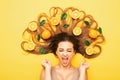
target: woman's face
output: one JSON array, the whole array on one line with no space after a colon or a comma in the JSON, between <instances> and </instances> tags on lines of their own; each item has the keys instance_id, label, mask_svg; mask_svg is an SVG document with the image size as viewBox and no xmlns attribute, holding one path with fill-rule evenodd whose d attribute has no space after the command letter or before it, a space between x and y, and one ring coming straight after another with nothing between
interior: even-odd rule
<instances>
[{"instance_id":1,"label":"woman's face","mask_svg":"<svg viewBox=\"0 0 120 80\"><path fill-rule=\"evenodd\" d=\"M59 43L58 46L56 53L59 59L61 64L64 66L69 66L67 65L71 64L72 57L75 55L75 50L74 52L73 44L71 42L67 41L63 41Z\"/></svg>"}]
</instances>

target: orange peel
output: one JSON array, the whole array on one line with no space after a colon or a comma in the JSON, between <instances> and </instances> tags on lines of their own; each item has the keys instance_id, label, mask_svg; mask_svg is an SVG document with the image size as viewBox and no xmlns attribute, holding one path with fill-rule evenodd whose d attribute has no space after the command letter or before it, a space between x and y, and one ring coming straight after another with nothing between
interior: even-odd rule
<instances>
[{"instance_id":1,"label":"orange peel","mask_svg":"<svg viewBox=\"0 0 120 80\"><path fill-rule=\"evenodd\" d=\"M42 35L42 38L44 39L48 39L52 36L51 35L50 31L46 30L44 30L41 35Z\"/></svg>"},{"instance_id":2,"label":"orange peel","mask_svg":"<svg viewBox=\"0 0 120 80\"><path fill-rule=\"evenodd\" d=\"M90 29L89 34L90 37L93 38L97 38L99 34L99 32L93 29Z\"/></svg>"}]
</instances>

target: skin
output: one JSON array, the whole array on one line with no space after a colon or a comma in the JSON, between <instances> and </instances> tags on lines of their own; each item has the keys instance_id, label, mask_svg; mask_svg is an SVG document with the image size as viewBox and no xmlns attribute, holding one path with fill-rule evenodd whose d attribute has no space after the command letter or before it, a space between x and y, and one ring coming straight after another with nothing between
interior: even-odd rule
<instances>
[{"instance_id":1,"label":"skin","mask_svg":"<svg viewBox=\"0 0 120 80\"><path fill-rule=\"evenodd\" d=\"M71 61L74 55L75 55L75 51L73 47L73 44L71 42L65 41L63 41L59 43L58 46L56 53L58 58L59 58L59 62L60 61L58 65L54 67L51 66L51 62L48 60L46 60L42 61L42 65L44 68L41 74L41 80L88 80L87 77L87 72L86 72L89 66L87 62L83 62L81 63L79 68L76 68L71 65Z\"/></svg>"}]
</instances>

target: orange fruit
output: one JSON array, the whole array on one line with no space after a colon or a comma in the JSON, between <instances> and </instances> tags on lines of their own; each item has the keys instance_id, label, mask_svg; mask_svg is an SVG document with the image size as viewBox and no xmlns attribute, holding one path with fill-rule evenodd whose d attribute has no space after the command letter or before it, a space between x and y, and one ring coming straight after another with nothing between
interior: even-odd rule
<instances>
[{"instance_id":1,"label":"orange fruit","mask_svg":"<svg viewBox=\"0 0 120 80\"><path fill-rule=\"evenodd\" d=\"M50 20L52 25L56 25L59 24L59 19L56 17L52 17L51 20Z\"/></svg>"},{"instance_id":2,"label":"orange fruit","mask_svg":"<svg viewBox=\"0 0 120 80\"><path fill-rule=\"evenodd\" d=\"M100 47L96 46L94 46L93 51L94 54L98 53L102 52L101 51Z\"/></svg>"},{"instance_id":3,"label":"orange fruit","mask_svg":"<svg viewBox=\"0 0 120 80\"><path fill-rule=\"evenodd\" d=\"M84 11L80 11L80 15L79 19L83 19L85 16L85 12Z\"/></svg>"},{"instance_id":4,"label":"orange fruit","mask_svg":"<svg viewBox=\"0 0 120 80\"><path fill-rule=\"evenodd\" d=\"M38 30L37 29L37 22L33 21L29 23L28 28L32 31Z\"/></svg>"},{"instance_id":5,"label":"orange fruit","mask_svg":"<svg viewBox=\"0 0 120 80\"><path fill-rule=\"evenodd\" d=\"M26 50L34 50L35 46L36 45L32 42L24 42L23 44L23 48Z\"/></svg>"},{"instance_id":6,"label":"orange fruit","mask_svg":"<svg viewBox=\"0 0 120 80\"><path fill-rule=\"evenodd\" d=\"M52 36L51 35L50 31L46 30L44 30L41 35L42 35L42 38L44 39L48 39Z\"/></svg>"},{"instance_id":7,"label":"orange fruit","mask_svg":"<svg viewBox=\"0 0 120 80\"><path fill-rule=\"evenodd\" d=\"M35 48L35 44L31 42L29 42L27 46L28 50L34 50Z\"/></svg>"},{"instance_id":8,"label":"orange fruit","mask_svg":"<svg viewBox=\"0 0 120 80\"><path fill-rule=\"evenodd\" d=\"M97 42L99 43L104 41L103 37L96 37L98 38L94 41Z\"/></svg>"},{"instance_id":9,"label":"orange fruit","mask_svg":"<svg viewBox=\"0 0 120 80\"><path fill-rule=\"evenodd\" d=\"M86 48L86 54L91 55L93 54L93 48L94 47L90 46Z\"/></svg>"},{"instance_id":10,"label":"orange fruit","mask_svg":"<svg viewBox=\"0 0 120 80\"><path fill-rule=\"evenodd\" d=\"M71 14L72 18L75 19L79 18L80 16L80 12L78 10L74 10Z\"/></svg>"},{"instance_id":11,"label":"orange fruit","mask_svg":"<svg viewBox=\"0 0 120 80\"><path fill-rule=\"evenodd\" d=\"M81 28L80 27L76 27L73 29L73 33L75 36L79 36L82 32Z\"/></svg>"},{"instance_id":12,"label":"orange fruit","mask_svg":"<svg viewBox=\"0 0 120 80\"><path fill-rule=\"evenodd\" d=\"M24 50L28 50L28 43L26 42L24 42L23 45Z\"/></svg>"},{"instance_id":13,"label":"orange fruit","mask_svg":"<svg viewBox=\"0 0 120 80\"><path fill-rule=\"evenodd\" d=\"M89 34L90 37L93 38L97 38L97 37L99 34L99 32L93 29L90 29Z\"/></svg>"}]
</instances>

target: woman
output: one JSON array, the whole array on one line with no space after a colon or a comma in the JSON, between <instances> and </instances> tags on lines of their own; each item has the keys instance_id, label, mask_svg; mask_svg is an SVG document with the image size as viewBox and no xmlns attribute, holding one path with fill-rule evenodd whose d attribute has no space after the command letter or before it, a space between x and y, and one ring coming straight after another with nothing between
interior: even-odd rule
<instances>
[{"instance_id":1,"label":"woman","mask_svg":"<svg viewBox=\"0 0 120 80\"><path fill-rule=\"evenodd\" d=\"M80 53L86 58L92 58L96 57L100 54L102 50L100 45L105 40L103 35L102 32L102 28L98 26L98 24L91 15L85 15L87 14L83 11L76 8L70 7L63 10L61 8L57 7L52 7L50 10L50 17L47 16L47 14L43 13L40 14L37 21L33 21L29 23L28 27L23 33L23 38L26 40L21 43L21 45L22 49L27 52L34 54L46 54L50 52L54 53L58 58L60 62L59 64L54 67L52 67L50 61L46 60L43 61L42 64L44 68L41 74L41 80L87 80L87 74L86 72L89 66L87 62L83 62L81 63L79 68L76 68L71 65L71 61L76 52Z\"/></svg>"},{"instance_id":2,"label":"woman","mask_svg":"<svg viewBox=\"0 0 120 80\"><path fill-rule=\"evenodd\" d=\"M50 43L48 48L52 51L50 52L54 52L54 54L58 57L60 62L59 63L59 64L54 67L51 66L51 62L48 60L46 60L42 61L42 65L44 68L41 74L41 80L87 80L87 72L86 72L89 66L87 62L83 62L81 63L79 68L75 68L75 67L71 65L71 61L76 52L79 52L79 40L78 40L74 37L71 35L66 34L68 33L61 33L56 35L51 39L51 43Z\"/></svg>"}]
</instances>

